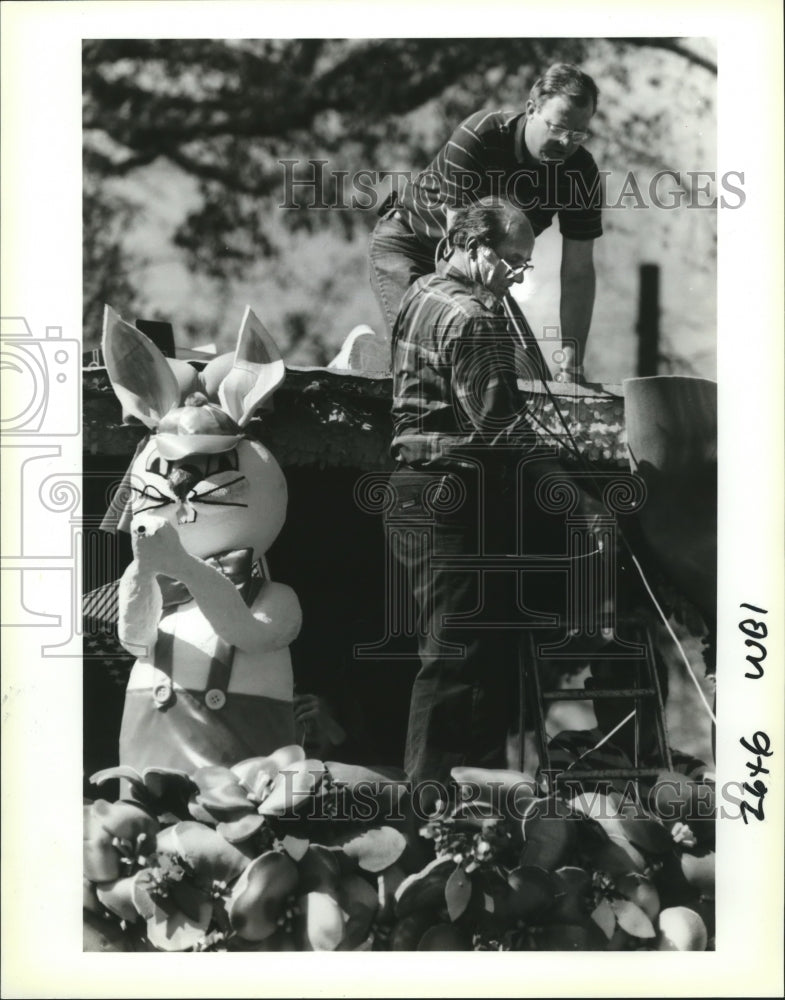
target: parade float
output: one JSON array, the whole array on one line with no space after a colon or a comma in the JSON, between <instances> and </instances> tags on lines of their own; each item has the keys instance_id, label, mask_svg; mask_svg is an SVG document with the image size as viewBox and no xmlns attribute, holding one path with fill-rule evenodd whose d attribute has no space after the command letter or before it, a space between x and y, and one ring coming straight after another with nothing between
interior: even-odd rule
<instances>
[{"instance_id":1,"label":"parade float","mask_svg":"<svg viewBox=\"0 0 785 1000\"><path fill-rule=\"evenodd\" d=\"M365 651L357 672L338 681L357 694L369 727L383 733L392 715L404 718L413 655L403 635L373 617L385 603L382 520L390 507L369 502L388 471L390 375L352 370L350 350L342 368L287 370L254 314L245 313L236 352L206 363L167 359L132 325L109 313L103 356L83 373L86 494L94 510L83 537L93 574L85 601L85 950L703 950L714 946L714 785L708 765L668 744L667 728L656 753L637 739L628 747L618 736L619 727L575 728L549 740L547 728L534 725L550 769L526 770L522 738L518 770L454 769L452 790L428 812L397 766L395 737L374 746L374 758L310 755L292 728L292 738L276 740L274 725L243 754L225 732L238 699L260 699L279 708L292 701L291 645L328 675L330 666ZM706 514L713 464L711 419L675 462L640 426L670 429L695 411L709 412L710 383L685 379L688 406L669 410L672 427L650 418L660 395L651 384L631 421L618 386L548 386L537 413L547 441L576 448L597 476L628 473L631 464L654 498L647 517L636 520L642 553L648 537L659 558L646 565L660 613L692 627L694 647L712 630L711 524ZM672 546L662 506L687 467L706 492L693 507L691 533L703 547L696 557L682 533ZM145 699L153 729L142 725L132 751L116 752L129 677L146 675L129 687ZM615 706L595 690L575 691L576 663L559 658L564 699ZM243 583L232 581L205 558L252 549ZM168 610L150 578L188 576L193 588ZM119 522L125 518L134 543L110 543L99 529L107 501ZM263 499L232 496L240 466L251 461L250 483ZM178 698L194 704L184 728L169 724ZM172 680L172 663L189 661L193 674L184 688ZM186 651L161 661L161 634ZM145 544L163 542L143 573ZM250 680L245 661L270 663ZM211 501L223 500L222 516L212 519ZM636 443L632 457L624 425L629 424Z\"/></svg>"}]
</instances>

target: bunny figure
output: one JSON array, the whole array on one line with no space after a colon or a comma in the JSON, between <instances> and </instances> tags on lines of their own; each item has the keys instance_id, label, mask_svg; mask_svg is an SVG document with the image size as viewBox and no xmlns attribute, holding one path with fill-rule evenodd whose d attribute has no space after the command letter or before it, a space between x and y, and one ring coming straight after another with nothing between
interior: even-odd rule
<instances>
[{"instance_id":1,"label":"bunny figure","mask_svg":"<svg viewBox=\"0 0 785 1000\"><path fill-rule=\"evenodd\" d=\"M140 770L153 765L192 771L201 766L233 764L247 757L267 754L294 741L293 680L289 646L300 630L301 614L297 597L288 586L268 580L264 556L285 521L287 493L284 475L270 452L243 431L255 411L273 392L284 378L284 366L273 340L250 309L246 309L235 353L213 359L200 374L185 361L167 360L148 338L106 307L102 347L108 374L125 411L142 421L151 430L148 439L140 445L126 476L119 527L131 532L134 558L120 580L118 632L122 646L137 656L127 685L120 739L120 762Z\"/></svg>"}]
</instances>

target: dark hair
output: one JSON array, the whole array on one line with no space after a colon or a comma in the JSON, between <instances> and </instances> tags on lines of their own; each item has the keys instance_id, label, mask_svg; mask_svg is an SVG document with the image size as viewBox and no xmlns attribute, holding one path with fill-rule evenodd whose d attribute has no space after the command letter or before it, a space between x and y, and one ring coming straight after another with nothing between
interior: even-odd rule
<instances>
[{"instance_id":1,"label":"dark hair","mask_svg":"<svg viewBox=\"0 0 785 1000\"><path fill-rule=\"evenodd\" d=\"M472 237L481 244L493 247L503 240L514 222L522 220L529 223L522 211L509 201L496 197L486 197L477 202L457 210L448 234L450 244L455 247L463 248Z\"/></svg>"},{"instance_id":2,"label":"dark hair","mask_svg":"<svg viewBox=\"0 0 785 1000\"><path fill-rule=\"evenodd\" d=\"M558 96L567 98L581 106L591 103L593 114L596 110L599 94L598 88L592 78L573 64L558 63L551 66L534 84L529 97L538 109L549 98Z\"/></svg>"}]
</instances>

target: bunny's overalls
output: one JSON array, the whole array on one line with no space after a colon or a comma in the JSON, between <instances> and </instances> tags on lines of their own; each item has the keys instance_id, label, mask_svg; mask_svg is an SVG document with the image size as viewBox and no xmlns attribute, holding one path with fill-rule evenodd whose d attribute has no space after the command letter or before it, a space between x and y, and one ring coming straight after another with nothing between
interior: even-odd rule
<instances>
[{"instance_id":1,"label":"bunny's overalls","mask_svg":"<svg viewBox=\"0 0 785 1000\"><path fill-rule=\"evenodd\" d=\"M229 691L235 648L218 636L182 583L159 575L164 607L152 656L137 659L129 677L120 736L120 762L141 771L147 767L170 767L192 772L199 767L215 765L231 766L246 758L266 755L295 741L292 702L259 695ZM233 553L223 553L206 561L232 578L252 612L264 582L259 576L250 576L250 550ZM290 651L286 648L263 654L267 663L274 657L285 670ZM196 689L186 678L200 672L208 678L205 685Z\"/></svg>"}]
</instances>

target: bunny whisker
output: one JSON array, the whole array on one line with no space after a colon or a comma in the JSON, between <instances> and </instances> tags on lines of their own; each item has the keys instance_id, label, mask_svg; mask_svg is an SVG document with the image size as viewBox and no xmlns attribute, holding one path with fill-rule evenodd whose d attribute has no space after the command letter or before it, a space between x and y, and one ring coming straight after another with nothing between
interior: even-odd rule
<instances>
[{"instance_id":1,"label":"bunny whisker","mask_svg":"<svg viewBox=\"0 0 785 1000\"><path fill-rule=\"evenodd\" d=\"M206 505L227 506L241 507L245 508L249 505L245 503L217 500L206 500L197 495L189 498L189 502L194 503L202 503Z\"/></svg>"}]
</instances>

